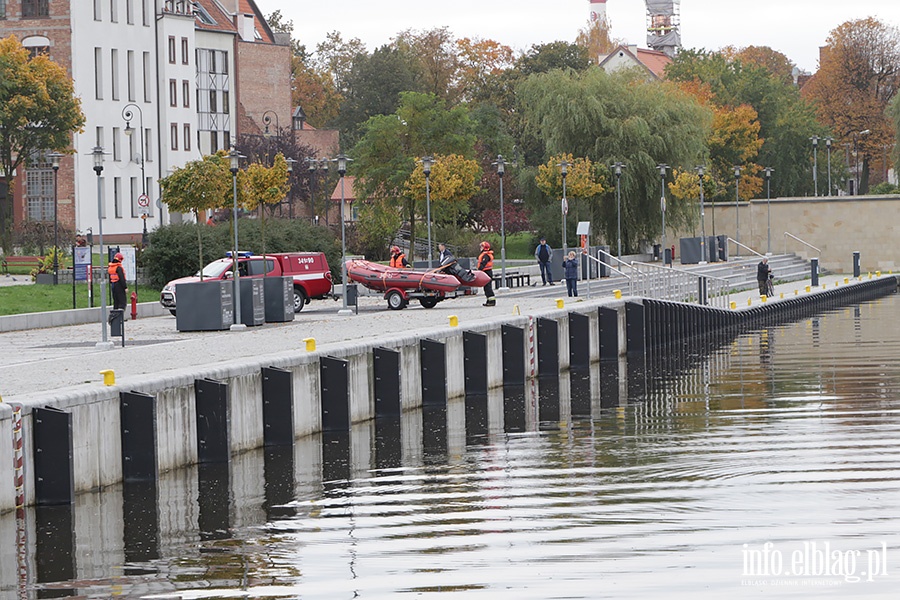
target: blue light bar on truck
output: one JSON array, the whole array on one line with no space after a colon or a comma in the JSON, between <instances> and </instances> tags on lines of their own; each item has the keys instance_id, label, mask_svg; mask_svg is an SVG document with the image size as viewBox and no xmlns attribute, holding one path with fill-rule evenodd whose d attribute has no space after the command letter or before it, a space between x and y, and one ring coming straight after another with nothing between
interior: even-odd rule
<instances>
[{"instance_id":1,"label":"blue light bar on truck","mask_svg":"<svg viewBox=\"0 0 900 600\"><path fill-rule=\"evenodd\" d=\"M237 251L237 258L246 258L254 255L253 254L252 251ZM226 251L226 258L233 258L233 251L228 250L230 251Z\"/></svg>"}]
</instances>

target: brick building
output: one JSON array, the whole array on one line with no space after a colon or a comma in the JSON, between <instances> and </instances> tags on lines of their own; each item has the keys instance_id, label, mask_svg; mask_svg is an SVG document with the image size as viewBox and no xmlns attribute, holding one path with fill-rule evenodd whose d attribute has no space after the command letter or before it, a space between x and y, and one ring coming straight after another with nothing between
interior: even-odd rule
<instances>
[{"instance_id":1,"label":"brick building","mask_svg":"<svg viewBox=\"0 0 900 600\"><path fill-rule=\"evenodd\" d=\"M104 236L111 242L139 241L145 222L149 230L181 215L168 215L160 200L159 179L186 162L227 147L240 135L264 130L263 116L283 127L291 127L290 37L271 32L255 0L0 0L0 36L15 35L25 46L47 54L71 74L87 121L83 132L72 135L71 152L61 160L58 176L58 222L71 229L97 232L98 211L102 212ZM53 173L48 160L35 162L16 177L13 211L14 222L53 220ZM91 153L96 146L104 150L104 167L98 182ZM139 206L142 193L150 197L149 207Z\"/></svg>"}]
</instances>

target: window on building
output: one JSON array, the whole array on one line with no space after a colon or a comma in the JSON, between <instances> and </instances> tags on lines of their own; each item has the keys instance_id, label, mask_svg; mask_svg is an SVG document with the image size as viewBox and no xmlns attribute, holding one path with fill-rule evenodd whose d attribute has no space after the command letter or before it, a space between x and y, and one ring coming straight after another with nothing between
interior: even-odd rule
<instances>
[{"instance_id":1,"label":"window on building","mask_svg":"<svg viewBox=\"0 0 900 600\"><path fill-rule=\"evenodd\" d=\"M176 42L174 36L168 36L168 60L170 64L175 64L176 60Z\"/></svg>"},{"instance_id":2,"label":"window on building","mask_svg":"<svg viewBox=\"0 0 900 600\"><path fill-rule=\"evenodd\" d=\"M128 49L126 62L127 74L127 95L130 102L135 102L135 74L134 55L134 51Z\"/></svg>"},{"instance_id":3,"label":"window on building","mask_svg":"<svg viewBox=\"0 0 900 600\"><path fill-rule=\"evenodd\" d=\"M217 90L209 90L209 112L214 113L218 112L217 109Z\"/></svg>"},{"instance_id":4,"label":"window on building","mask_svg":"<svg viewBox=\"0 0 900 600\"><path fill-rule=\"evenodd\" d=\"M188 80L182 80L182 99L184 108L190 107L190 84Z\"/></svg>"},{"instance_id":5,"label":"window on building","mask_svg":"<svg viewBox=\"0 0 900 600\"><path fill-rule=\"evenodd\" d=\"M222 107L221 112L225 113L229 113L229 91L225 89L222 93Z\"/></svg>"},{"instance_id":6,"label":"window on building","mask_svg":"<svg viewBox=\"0 0 900 600\"><path fill-rule=\"evenodd\" d=\"M223 132L223 147L228 148L232 145L232 143L230 135L230 131L227 130Z\"/></svg>"},{"instance_id":7,"label":"window on building","mask_svg":"<svg viewBox=\"0 0 900 600\"><path fill-rule=\"evenodd\" d=\"M49 56L50 50L50 41L47 37L39 35L27 36L22 40L22 44L28 51L31 58L41 55Z\"/></svg>"},{"instance_id":8,"label":"window on building","mask_svg":"<svg viewBox=\"0 0 900 600\"><path fill-rule=\"evenodd\" d=\"M102 74L103 70L102 65L102 49L95 47L94 54L94 59L95 65L94 69L95 77L95 98L99 100L103 100L103 93Z\"/></svg>"},{"instance_id":9,"label":"window on building","mask_svg":"<svg viewBox=\"0 0 900 600\"><path fill-rule=\"evenodd\" d=\"M141 192L139 188L139 178L135 177L130 177L130 192L131 218L137 218L140 214L140 208L137 201Z\"/></svg>"},{"instance_id":10,"label":"window on building","mask_svg":"<svg viewBox=\"0 0 900 600\"><path fill-rule=\"evenodd\" d=\"M22 18L49 17L49 0L22 0Z\"/></svg>"},{"instance_id":11,"label":"window on building","mask_svg":"<svg viewBox=\"0 0 900 600\"><path fill-rule=\"evenodd\" d=\"M115 101L119 100L119 74L118 51L117 49L111 49L110 53L111 73L111 98Z\"/></svg>"},{"instance_id":12,"label":"window on building","mask_svg":"<svg viewBox=\"0 0 900 600\"><path fill-rule=\"evenodd\" d=\"M52 221L54 217L53 186L53 170L43 151L34 160L29 162L26 172L26 203L28 218L35 221Z\"/></svg>"},{"instance_id":13,"label":"window on building","mask_svg":"<svg viewBox=\"0 0 900 600\"><path fill-rule=\"evenodd\" d=\"M95 21L100 21L102 18L102 0L93 0L93 17Z\"/></svg>"},{"instance_id":14,"label":"window on building","mask_svg":"<svg viewBox=\"0 0 900 600\"><path fill-rule=\"evenodd\" d=\"M118 23L118 4L119 0L110 0L110 21L114 23Z\"/></svg>"},{"instance_id":15,"label":"window on building","mask_svg":"<svg viewBox=\"0 0 900 600\"><path fill-rule=\"evenodd\" d=\"M127 24L132 25L134 24L134 8L133 4L134 0L125 0L126 6L126 20Z\"/></svg>"},{"instance_id":16,"label":"window on building","mask_svg":"<svg viewBox=\"0 0 900 600\"><path fill-rule=\"evenodd\" d=\"M153 162L152 145L152 134L150 128L146 128L144 131L144 162ZM146 189L150 189L149 187Z\"/></svg>"},{"instance_id":17,"label":"window on building","mask_svg":"<svg viewBox=\"0 0 900 600\"><path fill-rule=\"evenodd\" d=\"M95 146L99 147L103 147L104 138L104 134L103 127L95 127Z\"/></svg>"},{"instance_id":18,"label":"window on building","mask_svg":"<svg viewBox=\"0 0 900 600\"><path fill-rule=\"evenodd\" d=\"M210 143L211 153L215 153L219 150L218 139L218 131L210 131Z\"/></svg>"},{"instance_id":19,"label":"window on building","mask_svg":"<svg viewBox=\"0 0 900 600\"><path fill-rule=\"evenodd\" d=\"M173 122L170 126L171 150L178 150L178 125Z\"/></svg>"},{"instance_id":20,"label":"window on building","mask_svg":"<svg viewBox=\"0 0 900 600\"><path fill-rule=\"evenodd\" d=\"M177 83L175 79L169 79L169 106L173 107L177 106Z\"/></svg>"},{"instance_id":21,"label":"window on building","mask_svg":"<svg viewBox=\"0 0 900 600\"><path fill-rule=\"evenodd\" d=\"M114 199L114 214L115 218L122 218L122 200L121 177L114 177L113 193Z\"/></svg>"},{"instance_id":22,"label":"window on building","mask_svg":"<svg viewBox=\"0 0 900 600\"><path fill-rule=\"evenodd\" d=\"M120 135L121 129L117 127L112 127L112 157L113 161L121 161L120 150Z\"/></svg>"},{"instance_id":23,"label":"window on building","mask_svg":"<svg viewBox=\"0 0 900 600\"><path fill-rule=\"evenodd\" d=\"M151 78L152 74L150 58L150 52L143 52L143 96L144 102L151 102Z\"/></svg>"},{"instance_id":24,"label":"window on building","mask_svg":"<svg viewBox=\"0 0 900 600\"><path fill-rule=\"evenodd\" d=\"M190 151L191 147L191 129L189 124L183 124L183 149L186 151Z\"/></svg>"},{"instance_id":25,"label":"window on building","mask_svg":"<svg viewBox=\"0 0 900 600\"><path fill-rule=\"evenodd\" d=\"M149 0L140 0L142 8L142 25L146 27L150 27L150 19Z\"/></svg>"},{"instance_id":26,"label":"window on building","mask_svg":"<svg viewBox=\"0 0 900 600\"><path fill-rule=\"evenodd\" d=\"M182 36L181 41L181 56L182 64L189 65L189 47L188 38Z\"/></svg>"}]
</instances>

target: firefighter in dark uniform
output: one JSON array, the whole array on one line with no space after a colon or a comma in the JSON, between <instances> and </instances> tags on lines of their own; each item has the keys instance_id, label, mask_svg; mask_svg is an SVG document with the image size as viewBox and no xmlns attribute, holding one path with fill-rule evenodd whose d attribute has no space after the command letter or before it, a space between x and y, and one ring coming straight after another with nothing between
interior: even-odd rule
<instances>
[{"instance_id":1,"label":"firefighter in dark uniform","mask_svg":"<svg viewBox=\"0 0 900 600\"><path fill-rule=\"evenodd\" d=\"M409 263L405 256L401 250L398 246L393 246L391 249L391 253L390 266L396 268L405 268L409 267Z\"/></svg>"},{"instance_id":2,"label":"firefighter in dark uniform","mask_svg":"<svg viewBox=\"0 0 900 600\"><path fill-rule=\"evenodd\" d=\"M113 259L108 266L108 273L112 291L113 301L113 309L119 309L124 311L126 307L127 285L125 273L121 263L125 257L120 253L116 253Z\"/></svg>"},{"instance_id":3,"label":"firefighter in dark uniform","mask_svg":"<svg viewBox=\"0 0 900 600\"><path fill-rule=\"evenodd\" d=\"M482 271L487 274L490 278L484 288L486 299L484 306L496 306L496 300L493 288L493 254L489 242L483 241L480 246L481 252L478 258L477 269Z\"/></svg>"}]
</instances>

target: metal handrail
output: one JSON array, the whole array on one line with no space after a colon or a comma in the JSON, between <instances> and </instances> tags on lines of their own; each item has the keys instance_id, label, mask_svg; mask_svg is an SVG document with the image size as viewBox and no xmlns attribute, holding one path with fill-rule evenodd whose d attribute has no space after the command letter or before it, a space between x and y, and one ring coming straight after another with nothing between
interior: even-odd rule
<instances>
[{"instance_id":1,"label":"metal handrail","mask_svg":"<svg viewBox=\"0 0 900 600\"><path fill-rule=\"evenodd\" d=\"M631 264L616 257L605 251L601 248L597 249L598 254L602 254L612 259L618 263L624 266L631 267ZM610 268L613 268L610 264Z\"/></svg>"},{"instance_id":2,"label":"metal handrail","mask_svg":"<svg viewBox=\"0 0 900 600\"><path fill-rule=\"evenodd\" d=\"M701 303L704 295L706 296L708 304L722 308L730 308L730 282L726 279L708 275L698 274L690 271L634 261L631 265L641 276L632 280L633 294L649 298L690 303ZM701 293L702 288L706 294Z\"/></svg>"},{"instance_id":3,"label":"metal handrail","mask_svg":"<svg viewBox=\"0 0 900 600\"><path fill-rule=\"evenodd\" d=\"M615 272L630 280L631 276L616 268L612 266L589 254L585 255L591 260L595 262L599 265L603 265ZM623 261L619 261L625 265L630 267L631 265ZM605 255L605 252L599 249L598 252L603 252Z\"/></svg>"},{"instance_id":4,"label":"metal handrail","mask_svg":"<svg viewBox=\"0 0 900 600\"><path fill-rule=\"evenodd\" d=\"M784 253L787 254L786 245L787 241L786 239L788 236L810 248L816 251L819 256L821 255L821 250L796 236L788 232L784 232Z\"/></svg>"},{"instance_id":5,"label":"metal handrail","mask_svg":"<svg viewBox=\"0 0 900 600\"><path fill-rule=\"evenodd\" d=\"M743 248L760 257L764 257L764 255L743 244L729 237L728 236L727 241L729 241L734 242L738 247Z\"/></svg>"}]
</instances>

